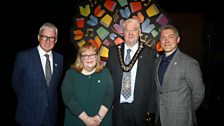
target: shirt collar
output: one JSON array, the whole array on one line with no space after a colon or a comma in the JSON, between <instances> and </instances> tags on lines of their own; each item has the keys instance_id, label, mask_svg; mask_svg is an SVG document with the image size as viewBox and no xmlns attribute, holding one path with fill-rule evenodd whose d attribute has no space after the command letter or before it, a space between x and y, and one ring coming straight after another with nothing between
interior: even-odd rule
<instances>
[{"instance_id":1,"label":"shirt collar","mask_svg":"<svg viewBox=\"0 0 224 126\"><path fill-rule=\"evenodd\" d=\"M47 54L40 46L39 44L37 48L40 55L41 56L45 56L43 55L48 54L51 58L52 54L52 51L49 51Z\"/></svg>"},{"instance_id":2,"label":"shirt collar","mask_svg":"<svg viewBox=\"0 0 224 126\"><path fill-rule=\"evenodd\" d=\"M172 54L166 57L164 53L162 55L162 60L169 61L172 59L177 49L172 53Z\"/></svg>"},{"instance_id":3,"label":"shirt collar","mask_svg":"<svg viewBox=\"0 0 224 126\"><path fill-rule=\"evenodd\" d=\"M124 46L125 44L124 48L125 48L125 52L128 52L126 50L129 49L131 49L131 52L135 53L138 49L139 45L139 43L135 44L132 48L128 48L128 47L125 42Z\"/></svg>"}]
</instances>

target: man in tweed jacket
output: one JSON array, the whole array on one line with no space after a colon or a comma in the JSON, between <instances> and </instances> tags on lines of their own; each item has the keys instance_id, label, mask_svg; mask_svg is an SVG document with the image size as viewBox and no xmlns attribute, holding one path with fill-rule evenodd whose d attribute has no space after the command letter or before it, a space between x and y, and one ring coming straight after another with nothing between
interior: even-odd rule
<instances>
[{"instance_id":1,"label":"man in tweed jacket","mask_svg":"<svg viewBox=\"0 0 224 126\"><path fill-rule=\"evenodd\" d=\"M205 89L199 64L196 60L184 53L180 51L177 45L180 41L179 33L175 27L171 25L166 25L161 27L160 32L160 38L161 46L165 52L156 60L156 84L157 88L156 93L157 104L156 115L156 126L193 126L196 122L195 112L198 109L204 98L204 93Z\"/></svg>"}]
</instances>

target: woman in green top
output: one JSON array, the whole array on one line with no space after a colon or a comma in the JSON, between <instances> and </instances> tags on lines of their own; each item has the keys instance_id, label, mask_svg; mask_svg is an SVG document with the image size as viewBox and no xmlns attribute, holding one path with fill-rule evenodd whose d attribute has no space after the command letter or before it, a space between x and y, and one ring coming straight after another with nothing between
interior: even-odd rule
<instances>
[{"instance_id":1,"label":"woman in green top","mask_svg":"<svg viewBox=\"0 0 224 126\"><path fill-rule=\"evenodd\" d=\"M100 61L100 56L97 47L93 44L88 43L79 48L79 49L75 63L67 71L63 81L61 89L62 93L62 97L66 108L65 113L64 126L100 126L98 125L105 126L112 126L112 104L114 96L114 91L112 79L111 75L108 69L103 66Z\"/></svg>"}]
</instances>

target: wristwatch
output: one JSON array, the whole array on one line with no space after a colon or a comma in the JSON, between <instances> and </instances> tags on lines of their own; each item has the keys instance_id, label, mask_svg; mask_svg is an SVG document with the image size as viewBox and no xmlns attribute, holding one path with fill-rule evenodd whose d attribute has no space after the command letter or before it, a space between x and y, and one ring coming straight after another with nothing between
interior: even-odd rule
<instances>
[{"instance_id":1,"label":"wristwatch","mask_svg":"<svg viewBox=\"0 0 224 126\"><path fill-rule=\"evenodd\" d=\"M103 120L103 116L102 116L98 113L97 116L101 119L99 120Z\"/></svg>"}]
</instances>

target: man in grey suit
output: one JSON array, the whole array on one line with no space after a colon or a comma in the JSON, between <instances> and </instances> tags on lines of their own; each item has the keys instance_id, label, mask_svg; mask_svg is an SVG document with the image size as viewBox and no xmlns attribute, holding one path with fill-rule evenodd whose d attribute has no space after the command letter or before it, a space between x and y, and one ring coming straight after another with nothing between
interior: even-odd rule
<instances>
[{"instance_id":1,"label":"man in grey suit","mask_svg":"<svg viewBox=\"0 0 224 126\"><path fill-rule=\"evenodd\" d=\"M16 94L17 100L16 122L22 126L55 126L57 117L57 105L58 100L57 95L58 95L57 91L57 87L61 79L63 67L63 56L60 54L52 50L56 43L57 42L58 30L54 24L50 23L45 23L39 28L39 33L37 37L39 42L39 46L23 51L22 51L17 54L13 72L12 83L13 88ZM46 70L45 67L46 64L50 64ZM46 73L50 70L49 74ZM48 60L48 55L50 59ZM46 77L49 76L49 79ZM48 63L45 62L49 61Z\"/></svg>"},{"instance_id":2,"label":"man in grey suit","mask_svg":"<svg viewBox=\"0 0 224 126\"><path fill-rule=\"evenodd\" d=\"M148 114L150 117L155 111L155 84L154 77L155 79L154 72L155 68L154 67L154 63L156 56L156 52L139 41L139 37L141 33L140 25L138 21L134 19L127 19L124 24L123 30L124 34L124 43L111 47L109 53L109 58L107 64L111 72L114 84L114 89L115 95L114 93L113 114L113 120L114 126L147 126L146 115ZM123 81L123 74L130 72L131 76L131 80L129 81ZM127 64L124 62L125 58L129 51L130 49L130 57L131 61ZM122 93L123 90L128 90L131 89L131 95L127 96ZM127 82L123 84L122 82Z\"/></svg>"},{"instance_id":3,"label":"man in grey suit","mask_svg":"<svg viewBox=\"0 0 224 126\"><path fill-rule=\"evenodd\" d=\"M161 27L160 32L160 38L161 46L165 52L156 60L156 83L157 87L156 94L157 99L156 120L156 126L192 126L196 124L196 120L195 113L201 104L204 98L204 93L205 89L199 63L194 59L188 55L180 51L177 45L180 41L178 30L172 25L166 25Z\"/></svg>"}]
</instances>

